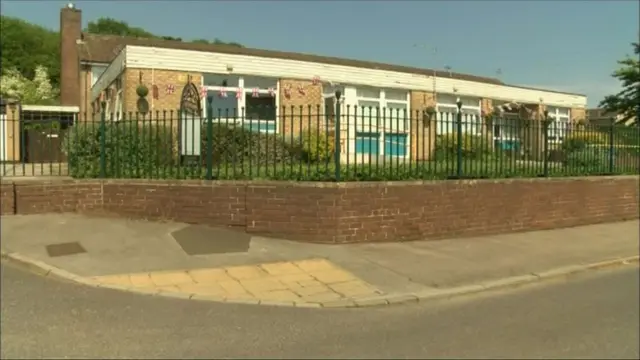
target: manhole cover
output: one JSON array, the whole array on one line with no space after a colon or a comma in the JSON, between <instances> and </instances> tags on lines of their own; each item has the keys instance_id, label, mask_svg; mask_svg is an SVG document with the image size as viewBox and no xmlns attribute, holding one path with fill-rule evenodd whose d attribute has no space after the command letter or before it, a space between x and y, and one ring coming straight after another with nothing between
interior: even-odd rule
<instances>
[{"instance_id":1,"label":"manhole cover","mask_svg":"<svg viewBox=\"0 0 640 360\"><path fill-rule=\"evenodd\" d=\"M46 246L46 250L50 258L51 257L56 257L72 255L83 253L86 253L86 250L77 242L70 242L68 243L61 243L49 245Z\"/></svg>"},{"instance_id":2,"label":"manhole cover","mask_svg":"<svg viewBox=\"0 0 640 360\"><path fill-rule=\"evenodd\" d=\"M191 225L173 232L172 235L181 248L189 255L223 254L231 253L248 252L251 238L247 233L199 225Z\"/></svg>"}]
</instances>

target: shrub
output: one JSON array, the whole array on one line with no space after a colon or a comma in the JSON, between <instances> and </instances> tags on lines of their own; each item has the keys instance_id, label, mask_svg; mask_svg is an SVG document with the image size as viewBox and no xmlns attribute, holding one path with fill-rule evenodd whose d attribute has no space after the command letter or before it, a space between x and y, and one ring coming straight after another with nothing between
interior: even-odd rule
<instances>
[{"instance_id":1,"label":"shrub","mask_svg":"<svg viewBox=\"0 0 640 360\"><path fill-rule=\"evenodd\" d=\"M335 148L335 137L333 133L328 133L323 130L316 129L304 130L301 138L302 148L302 153L305 160L309 162L325 162L329 160L334 156Z\"/></svg>"},{"instance_id":2,"label":"shrub","mask_svg":"<svg viewBox=\"0 0 640 360\"><path fill-rule=\"evenodd\" d=\"M463 158L470 159L479 159L491 154L492 150L491 144L484 137L480 135L462 134L461 150ZM437 159L449 158L457 156L458 147L457 136L456 132L449 134L441 135L436 138L436 144L435 151Z\"/></svg>"},{"instance_id":3,"label":"shrub","mask_svg":"<svg viewBox=\"0 0 640 360\"><path fill-rule=\"evenodd\" d=\"M70 175L74 177L100 177L100 151L104 150L105 158L105 177L149 178L157 173L159 168L174 165L176 158L174 148L169 132L162 126L147 124L138 127L133 123L118 122L105 124L104 149L102 149L100 127L98 123L84 124L78 124L70 130L64 140L63 148L68 158Z\"/></svg>"},{"instance_id":4,"label":"shrub","mask_svg":"<svg viewBox=\"0 0 640 360\"><path fill-rule=\"evenodd\" d=\"M257 165L272 163L277 162L290 161L294 159L293 153L291 147L285 142L283 138L274 134L268 134L252 131L243 127L229 126L222 124L214 124L213 129L212 136L213 164L242 164L249 163ZM207 150L207 130L205 125L202 130L203 135L202 140L202 148L205 155ZM203 156L205 163L207 157Z\"/></svg>"},{"instance_id":5,"label":"shrub","mask_svg":"<svg viewBox=\"0 0 640 360\"><path fill-rule=\"evenodd\" d=\"M562 144L562 148L565 152L569 152L578 151L586 149L589 145L601 145L606 144L609 142L607 134L602 132L590 130L588 131L583 131L579 130L573 132L563 140Z\"/></svg>"},{"instance_id":6,"label":"shrub","mask_svg":"<svg viewBox=\"0 0 640 360\"><path fill-rule=\"evenodd\" d=\"M609 157L612 156L607 149L597 148L584 148L584 149L572 151L567 154L566 161L566 167L570 170L579 170L584 172L597 173L608 171Z\"/></svg>"}]
</instances>

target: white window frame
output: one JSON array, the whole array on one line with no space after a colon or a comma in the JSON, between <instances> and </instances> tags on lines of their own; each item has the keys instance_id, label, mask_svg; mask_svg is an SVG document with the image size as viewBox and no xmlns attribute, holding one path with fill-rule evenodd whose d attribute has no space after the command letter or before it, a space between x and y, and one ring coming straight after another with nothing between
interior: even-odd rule
<instances>
[{"instance_id":1,"label":"white window frame","mask_svg":"<svg viewBox=\"0 0 640 360\"><path fill-rule=\"evenodd\" d=\"M474 106L466 105L462 105L463 121L465 113L476 116L475 120L476 126L471 128L469 132L469 126L464 126L463 131L473 134L480 134L482 131L482 124L483 122L481 114L481 98L477 98L477 107L475 104L476 97L462 96L455 94L438 94L436 106L436 135L443 135L453 133L457 114L458 114L457 99L466 100L473 100ZM445 119L441 118L443 113L448 114L446 121L448 126L444 129L442 128L445 123ZM440 101L449 98L453 99L454 103L440 102Z\"/></svg>"},{"instance_id":2,"label":"white window frame","mask_svg":"<svg viewBox=\"0 0 640 360\"><path fill-rule=\"evenodd\" d=\"M245 120L246 96L252 96L253 88L244 88L244 75L238 75L238 86L229 86L225 87L221 86L204 85L204 76L201 77L201 87L205 87L207 91L213 91L217 93L222 90L227 91L227 96L231 96L235 97L238 90L243 91L243 95L240 99L236 99L236 106L239 113L235 117L225 118L217 118L213 121L228 123L234 123L244 125ZM280 133L280 109L279 105L280 97L280 80L276 79L275 96L274 95L275 101L276 113L275 120L266 120L258 119L251 120L251 124L260 123L275 123L275 130L266 129L257 131L264 133ZM207 109L206 96L201 99L202 103L203 119L207 119ZM258 88L258 94L269 94L269 90L264 88Z\"/></svg>"},{"instance_id":3,"label":"white window frame","mask_svg":"<svg viewBox=\"0 0 640 360\"><path fill-rule=\"evenodd\" d=\"M357 119L352 124L353 129L350 129L349 133L353 132L353 136L349 136L353 141L352 149L356 150L355 141L356 133L361 132L373 133L377 132L379 141L378 146L378 156L387 156L385 153L385 133L402 134L406 134L406 147L404 156L396 156L406 158L410 157L411 150L410 121L411 110L410 97L410 91L402 89L388 89L367 87L367 89L378 91L379 96L377 98L361 96L358 96L358 87L353 87L355 95L354 103L359 111L357 115ZM366 121L368 117L363 117L360 113L362 109L360 105L360 101L374 102L379 104L380 111L381 123L376 124ZM399 120L394 111L389 115L388 104L401 105L406 105L406 118ZM393 99L386 100L386 91L393 92L403 92L407 94L405 100ZM372 115L371 121L375 121ZM381 118L384 112L384 119ZM360 89L365 89L361 86Z\"/></svg>"},{"instance_id":4,"label":"white window frame","mask_svg":"<svg viewBox=\"0 0 640 360\"><path fill-rule=\"evenodd\" d=\"M494 141L505 140L520 140L520 135L517 127L511 122L517 122L517 118L515 119L503 114L502 116L497 116L493 119L492 128L492 136ZM510 102L504 101L493 100L493 107L494 109L505 104L507 104ZM496 135L496 127L500 130L498 135ZM509 131L505 131L505 129L509 129Z\"/></svg>"},{"instance_id":5,"label":"white window frame","mask_svg":"<svg viewBox=\"0 0 640 360\"><path fill-rule=\"evenodd\" d=\"M568 128L570 124L571 114L571 109L562 107L548 106L547 109L549 118L552 119L547 130L547 136L548 142L557 143L561 143L564 139L568 131ZM566 110L566 114L562 114L560 110Z\"/></svg>"}]
</instances>

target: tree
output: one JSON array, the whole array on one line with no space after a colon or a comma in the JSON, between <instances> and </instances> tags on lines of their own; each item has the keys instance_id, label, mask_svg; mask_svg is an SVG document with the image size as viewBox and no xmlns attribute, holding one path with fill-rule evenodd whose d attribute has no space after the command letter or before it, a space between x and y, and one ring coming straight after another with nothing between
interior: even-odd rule
<instances>
[{"instance_id":1,"label":"tree","mask_svg":"<svg viewBox=\"0 0 640 360\"><path fill-rule=\"evenodd\" d=\"M33 79L29 79L23 76L19 70L15 69L7 69L0 79L0 94L5 97L17 100L24 104L35 105L52 105L56 103L58 98L59 92L57 88L53 87L49 79L49 75L46 68L42 66L36 66Z\"/></svg>"},{"instance_id":2,"label":"tree","mask_svg":"<svg viewBox=\"0 0 640 360\"><path fill-rule=\"evenodd\" d=\"M2 68L2 74L5 74L7 69L16 69L24 78L33 79L36 74L36 68L39 66L46 68L49 72L51 82L54 87L59 86L60 68L60 42L58 32L53 31L37 25L32 24L20 19L6 16L1 16L0 21L0 32L1 36L0 45L0 53Z\"/></svg>"},{"instance_id":3,"label":"tree","mask_svg":"<svg viewBox=\"0 0 640 360\"><path fill-rule=\"evenodd\" d=\"M106 18L100 18L95 21L89 22L86 31L93 34L110 35L143 38L155 38L155 35L139 27L134 27L123 21L119 21L108 17Z\"/></svg>"},{"instance_id":4,"label":"tree","mask_svg":"<svg viewBox=\"0 0 640 360\"><path fill-rule=\"evenodd\" d=\"M88 23L87 32L95 34L110 35L143 38L148 38L175 41L183 41L183 39L179 37L156 35L149 32L139 27L134 27L123 21L119 21L112 18L98 18L100 19ZM191 42L195 43L232 45L233 46L242 47L242 45L234 42L225 42L216 38L213 42L203 39L198 39Z\"/></svg>"},{"instance_id":5,"label":"tree","mask_svg":"<svg viewBox=\"0 0 640 360\"><path fill-rule=\"evenodd\" d=\"M625 59L618 61L620 68L611 75L621 82L623 89L618 94L606 96L604 100L600 103L600 107L603 107L607 113L622 114L625 122L629 119L635 118L635 125L639 125L638 113L640 109L640 43L632 43L634 51L635 57L633 58L627 55Z\"/></svg>"}]
</instances>

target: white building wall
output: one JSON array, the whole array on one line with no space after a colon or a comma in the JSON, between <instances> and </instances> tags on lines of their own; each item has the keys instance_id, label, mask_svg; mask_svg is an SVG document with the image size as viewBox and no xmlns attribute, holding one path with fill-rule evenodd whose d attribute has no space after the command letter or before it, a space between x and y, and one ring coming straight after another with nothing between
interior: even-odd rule
<instances>
[{"instance_id":1,"label":"white building wall","mask_svg":"<svg viewBox=\"0 0 640 360\"><path fill-rule=\"evenodd\" d=\"M433 91L432 77L423 75L363 68L281 59L174 49L133 46L127 46L118 56L101 77L92 90L93 98L121 72L123 56L126 61L126 68L147 68L210 73L229 73L228 68L233 68L232 73L282 78L311 79L316 75L323 81L344 84L413 90ZM525 89L513 86L491 84L448 78L436 78L436 92L524 103L537 103L541 101L548 105L563 107L586 107L587 100L585 95L566 94L540 90Z\"/></svg>"}]
</instances>

